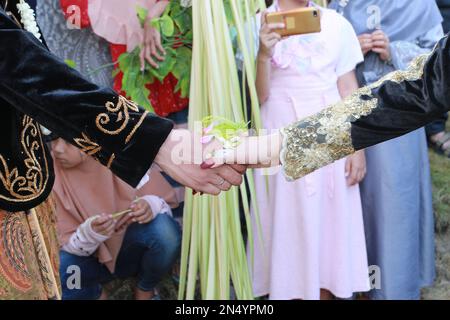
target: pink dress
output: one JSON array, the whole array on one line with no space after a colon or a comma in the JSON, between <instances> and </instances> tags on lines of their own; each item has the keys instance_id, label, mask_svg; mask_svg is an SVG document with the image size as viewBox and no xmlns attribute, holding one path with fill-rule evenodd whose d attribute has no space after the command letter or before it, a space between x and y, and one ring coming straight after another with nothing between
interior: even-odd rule
<instances>
[{"instance_id":1,"label":"pink dress","mask_svg":"<svg viewBox=\"0 0 450 320\"><path fill-rule=\"evenodd\" d=\"M263 244L259 241L256 224L254 239L255 246L253 270L254 292L256 296L269 294L271 299L320 299L320 288L330 290L336 297L349 298L355 292L369 291L369 277L359 187L348 187L345 175L345 160L341 160L298 181L288 182L280 170L275 174L264 176L261 170L255 172L257 196L262 227ZM322 32L318 34L290 37L277 45L272 63L271 88L269 99L261 108L263 124L266 129L281 128L296 120L316 113L328 105L341 100L337 85L338 77L352 71L363 58L357 38L350 24L334 11L322 9ZM268 10L276 10L276 4ZM268 191L266 187L266 177L268 182Z\"/></svg>"}]
</instances>

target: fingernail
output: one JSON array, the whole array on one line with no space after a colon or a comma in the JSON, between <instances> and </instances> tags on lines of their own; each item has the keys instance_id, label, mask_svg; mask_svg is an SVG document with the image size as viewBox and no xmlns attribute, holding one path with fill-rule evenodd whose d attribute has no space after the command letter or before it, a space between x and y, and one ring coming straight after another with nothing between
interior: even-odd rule
<instances>
[{"instance_id":1,"label":"fingernail","mask_svg":"<svg viewBox=\"0 0 450 320\"><path fill-rule=\"evenodd\" d=\"M206 161L202 163L200 167L205 170L205 169L209 169L213 167L214 165L214 163L210 163L207 161Z\"/></svg>"}]
</instances>

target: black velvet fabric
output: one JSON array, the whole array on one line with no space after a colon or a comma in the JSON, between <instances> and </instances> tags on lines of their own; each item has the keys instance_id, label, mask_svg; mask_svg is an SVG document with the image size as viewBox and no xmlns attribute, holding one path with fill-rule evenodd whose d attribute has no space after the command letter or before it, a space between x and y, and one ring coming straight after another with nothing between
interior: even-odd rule
<instances>
[{"instance_id":1,"label":"black velvet fabric","mask_svg":"<svg viewBox=\"0 0 450 320\"><path fill-rule=\"evenodd\" d=\"M372 97L361 97L365 99L370 99L375 97L378 101L378 107L368 116L362 118L352 124L352 138L353 146L358 150L392 139L416 130L437 119L450 109L450 43L447 35L438 44L434 51L427 60L422 77L415 81L405 81L398 83L391 81L387 81L372 91Z\"/></svg>"},{"instance_id":2,"label":"black velvet fabric","mask_svg":"<svg viewBox=\"0 0 450 320\"><path fill-rule=\"evenodd\" d=\"M0 9L0 109L2 113L0 120L0 209L14 212L31 209L46 199L52 188L53 176L52 161L39 131L38 123L46 127L59 136L90 154L103 164L108 165L115 174L130 185L135 187L150 167L160 148L174 126L172 122L149 114L145 115L143 110L119 96L112 89L99 87L84 79L82 75L51 54L45 46L30 33L23 30L7 16L4 10Z\"/></svg>"}]
</instances>

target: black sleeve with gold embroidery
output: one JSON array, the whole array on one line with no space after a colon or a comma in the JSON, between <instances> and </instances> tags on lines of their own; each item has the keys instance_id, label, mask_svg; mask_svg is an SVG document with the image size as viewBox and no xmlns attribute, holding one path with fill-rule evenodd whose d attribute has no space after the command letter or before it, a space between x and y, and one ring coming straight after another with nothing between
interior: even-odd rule
<instances>
[{"instance_id":1,"label":"black sleeve with gold embroidery","mask_svg":"<svg viewBox=\"0 0 450 320\"><path fill-rule=\"evenodd\" d=\"M411 64L407 70L394 72L388 75L371 85L360 89L343 101L333 105L319 113L288 126L282 130L283 144L281 159L286 177L290 180L298 179L320 168L360 150L411 132L433 121L449 110L450 102L450 43L445 36L437 45L431 54L418 57Z\"/></svg>"},{"instance_id":2,"label":"black sleeve with gold embroidery","mask_svg":"<svg viewBox=\"0 0 450 320\"><path fill-rule=\"evenodd\" d=\"M31 34L21 29L0 10L0 98L20 112L29 116L61 137L77 146L110 168L116 175L132 186L136 186L149 168L160 148L173 127L172 122L145 112L135 104L116 94L112 89L102 88L87 81L76 71L54 56Z\"/></svg>"}]
</instances>

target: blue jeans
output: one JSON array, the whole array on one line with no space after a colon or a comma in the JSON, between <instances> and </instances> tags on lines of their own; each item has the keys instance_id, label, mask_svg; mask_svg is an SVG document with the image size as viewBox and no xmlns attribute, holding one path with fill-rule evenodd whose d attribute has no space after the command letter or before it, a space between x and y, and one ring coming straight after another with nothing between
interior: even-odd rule
<instances>
[{"instance_id":1,"label":"blue jeans","mask_svg":"<svg viewBox=\"0 0 450 320\"><path fill-rule=\"evenodd\" d=\"M66 300L94 300L100 297L102 290L102 284L110 281L115 278L125 278L136 275L138 279L137 287L144 291L152 291L161 280L163 276L169 272L176 261L180 252L181 242L181 229L177 222L167 214L160 214L151 222L143 225L135 223L128 227L116 263L114 275L105 266L101 264L95 256L84 257L71 254L60 250L60 271L62 290L62 298ZM75 278L78 271L79 279Z\"/></svg>"}]
</instances>

